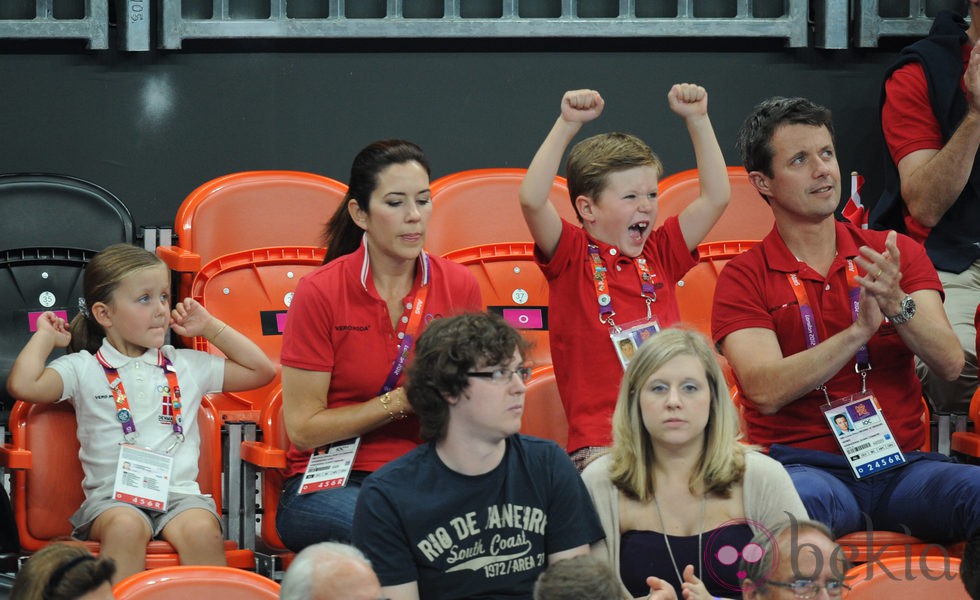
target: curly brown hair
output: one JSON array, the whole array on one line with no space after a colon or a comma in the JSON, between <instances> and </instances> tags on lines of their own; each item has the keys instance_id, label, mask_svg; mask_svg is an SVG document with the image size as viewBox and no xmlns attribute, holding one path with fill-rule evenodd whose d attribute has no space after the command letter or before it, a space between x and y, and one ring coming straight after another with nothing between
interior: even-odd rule
<instances>
[{"instance_id":1,"label":"curly brown hair","mask_svg":"<svg viewBox=\"0 0 980 600\"><path fill-rule=\"evenodd\" d=\"M468 372L481 368L509 363L516 349L523 358L528 344L517 331L497 315L484 313L470 313L438 319L429 324L417 341L414 359L408 370L406 392L410 403L421 423L420 435L423 440L432 442L444 439L448 428L449 405L445 398L459 396L469 385Z\"/></svg>"}]
</instances>

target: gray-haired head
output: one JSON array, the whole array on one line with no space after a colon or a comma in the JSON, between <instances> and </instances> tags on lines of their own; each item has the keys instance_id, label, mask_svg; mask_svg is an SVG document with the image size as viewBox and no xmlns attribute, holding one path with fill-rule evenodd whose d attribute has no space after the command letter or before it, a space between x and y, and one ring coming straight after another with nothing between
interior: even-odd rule
<instances>
[{"instance_id":1,"label":"gray-haired head","mask_svg":"<svg viewBox=\"0 0 980 600\"><path fill-rule=\"evenodd\" d=\"M336 542L323 542L308 547L299 552L287 570L281 586L280 600L375 600L380 597L381 590L379 581L366 557L356 548L350 545Z\"/></svg>"}]
</instances>

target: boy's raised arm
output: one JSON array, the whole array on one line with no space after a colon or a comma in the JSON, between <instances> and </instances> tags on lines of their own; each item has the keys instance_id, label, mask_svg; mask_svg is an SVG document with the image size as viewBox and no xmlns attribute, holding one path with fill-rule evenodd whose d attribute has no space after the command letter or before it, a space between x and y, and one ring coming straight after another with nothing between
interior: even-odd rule
<instances>
[{"instance_id":1,"label":"boy's raised arm","mask_svg":"<svg viewBox=\"0 0 980 600\"><path fill-rule=\"evenodd\" d=\"M549 261L554 254L560 238L562 226L558 212L548 200L549 193L559 169L563 153L583 124L596 118L601 114L604 102L598 92L591 90L576 90L564 93L561 106L561 114L533 158L521 186L519 194L524 216L538 249Z\"/></svg>"},{"instance_id":2,"label":"boy's raised arm","mask_svg":"<svg viewBox=\"0 0 980 600\"><path fill-rule=\"evenodd\" d=\"M722 215L730 200L731 188L725 161L708 116L708 99L706 90L699 85L682 83L673 86L668 94L668 100L671 110L685 120L695 153L701 193L679 216L680 226L689 250L693 251Z\"/></svg>"}]
</instances>

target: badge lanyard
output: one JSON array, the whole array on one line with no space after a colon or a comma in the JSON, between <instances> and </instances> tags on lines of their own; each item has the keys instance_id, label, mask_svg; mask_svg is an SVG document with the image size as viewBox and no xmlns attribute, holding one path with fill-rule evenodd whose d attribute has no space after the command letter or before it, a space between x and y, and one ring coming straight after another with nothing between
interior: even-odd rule
<instances>
[{"instance_id":1,"label":"badge lanyard","mask_svg":"<svg viewBox=\"0 0 980 600\"><path fill-rule=\"evenodd\" d=\"M618 332L622 329L612 320L615 313L612 306L611 292L606 277L607 269L603 263L598 246L590 243L588 249L593 275L593 280L599 307L599 322L605 325L609 325ZM652 318L651 304L656 301L655 282L656 274L650 272L646 259L638 256L632 260L641 283L641 297L645 300L647 312L647 321Z\"/></svg>"},{"instance_id":2,"label":"badge lanyard","mask_svg":"<svg viewBox=\"0 0 980 600\"><path fill-rule=\"evenodd\" d=\"M325 447L316 449L311 454L296 494L301 495L329 489L346 487L360 442L360 437L334 442ZM396 332L400 340L397 355L378 395L382 395L394 389L408 361L408 357L421 324L428 292L429 276L429 259L424 251L421 255L423 272L422 283L410 305L408 317L403 316ZM365 270L361 276L367 276Z\"/></svg>"},{"instance_id":3,"label":"badge lanyard","mask_svg":"<svg viewBox=\"0 0 980 600\"><path fill-rule=\"evenodd\" d=\"M389 392L396 387L398 381L406 366L409 354L420 327L428 292L428 286L429 260L427 255L424 251L421 255L424 271L422 284L411 304L411 309L407 321L403 318L397 330L397 335L400 339L397 355L393 363L390 371L378 395Z\"/></svg>"},{"instance_id":4,"label":"badge lanyard","mask_svg":"<svg viewBox=\"0 0 980 600\"><path fill-rule=\"evenodd\" d=\"M851 468L855 478L859 479L906 464L905 456L899 447L873 395L866 387L866 377L871 368L867 344L862 344L855 354L855 370L861 377L861 392L831 402L825 383L817 388L823 392L826 402L821 408L825 419ZM808 349L816 346L820 342L816 324L816 319L805 288L797 273L788 273L787 277L797 299L804 328L805 341ZM852 259L847 259L846 275L852 320L857 322L860 296L860 288L856 281L857 267ZM842 416L847 420L849 426L847 431L836 428L834 420Z\"/></svg>"},{"instance_id":5,"label":"badge lanyard","mask_svg":"<svg viewBox=\"0 0 980 600\"><path fill-rule=\"evenodd\" d=\"M788 273L787 278L797 299L804 330L804 335L807 348L814 348L820 341L815 316L804 285L799 278L798 273ZM860 293L860 288L856 281L857 268L853 260L848 257L846 274L852 319L856 323L858 316ZM866 343L862 344L855 354L855 372L861 376L862 384L862 393L866 391L866 377L871 368L869 351ZM826 396L826 385L817 388L822 390Z\"/></svg>"},{"instance_id":6,"label":"badge lanyard","mask_svg":"<svg viewBox=\"0 0 980 600\"><path fill-rule=\"evenodd\" d=\"M106 375L114 400L117 420L120 422L125 440L131 444L135 444L138 438L135 423L121 377L117 369L111 366L100 351L95 355ZM176 373L171 361L158 350L158 364L163 370L166 377L169 389L165 392L161 400L164 407L169 399L173 412L173 431L176 437L176 443L180 443L185 439L182 425L182 415L181 396Z\"/></svg>"},{"instance_id":7,"label":"badge lanyard","mask_svg":"<svg viewBox=\"0 0 980 600\"><path fill-rule=\"evenodd\" d=\"M399 379L403 372L408 361L408 357L421 324L428 292L430 267L428 255L423 251L421 255L423 274L421 286L412 301L410 311L407 320L403 316L400 324L395 333L400 339L396 357L378 395L383 395L396 387Z\"/></svg>"}]
</instances>

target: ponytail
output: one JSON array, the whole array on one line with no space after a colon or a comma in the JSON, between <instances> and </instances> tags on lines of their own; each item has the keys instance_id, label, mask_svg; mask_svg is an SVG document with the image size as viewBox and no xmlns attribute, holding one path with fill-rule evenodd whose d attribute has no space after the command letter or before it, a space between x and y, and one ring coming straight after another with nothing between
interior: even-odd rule
<instances>
[{"instance_id":1,"label":"ponytail","mask_svg":"<svg viewBox=\"0 0 980 600\"><path fill-rule=\"evenodd\" d=\"M103 328L89 315L87 309L78 313L71 321L69 325L69 329L71 336L67 351L70 353L86 350L93 354L97 352L101 346L105 335Z\"/></svg>"}]
</instances>

